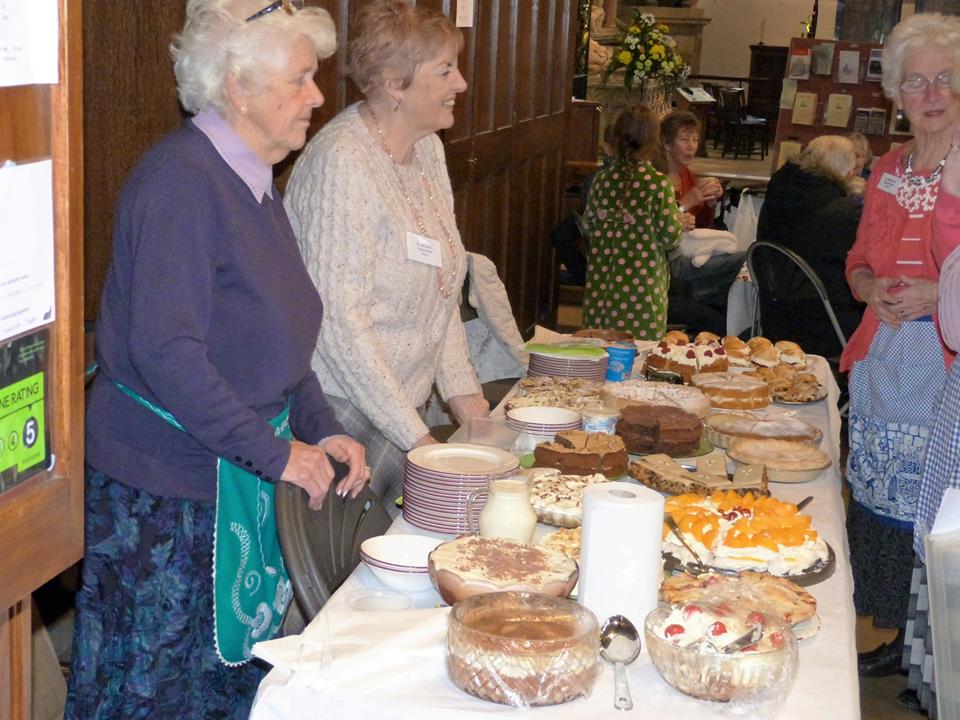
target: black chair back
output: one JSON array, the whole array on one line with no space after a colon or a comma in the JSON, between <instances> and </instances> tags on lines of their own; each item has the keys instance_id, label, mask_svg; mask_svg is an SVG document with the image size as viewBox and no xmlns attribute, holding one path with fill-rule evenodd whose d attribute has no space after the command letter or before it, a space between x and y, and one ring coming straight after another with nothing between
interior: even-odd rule
<instances>
[{"instance_id":1,"label":"black chair back","mask_svg":"<svg viewBox=\"0 0 960 720\"><path fill-rule=\"evenodd\" d=\"M805 326L814 327L818 319L807 314L812 302L820 304L835 334L841 349L846 346L847 340L840 326L825 287L818 275L803 258L788 248L769 241L757 240L748 249L746 260L751 279L758 289L758 306L754 312L753 335L763 333L773 339L793 339L804 345L803 330ZM817 353L824 344L822 337L817 343L815 334L805 343L818 345Z\"/></svg>"},{"instance_id":2,"label":"black chair back","mask_svg":"<svg viewBox=\"0 0 960 720\"><path fill-rule=\"evenodd\" d=\"M277 527L285 564L291 580L296 604L306 623L315 617L332 594L346 579L360 561L360 544L368 538L384 534L391 524L390 518L382 506L380 497L367 486L356 499L342 498L335 493L336 484L349 472L347 466L333 462L335 476L322 509L315 512L308 507L308 495L302 488L286 482L278 482L275 495Z\"/></svg>"}]
</instances>

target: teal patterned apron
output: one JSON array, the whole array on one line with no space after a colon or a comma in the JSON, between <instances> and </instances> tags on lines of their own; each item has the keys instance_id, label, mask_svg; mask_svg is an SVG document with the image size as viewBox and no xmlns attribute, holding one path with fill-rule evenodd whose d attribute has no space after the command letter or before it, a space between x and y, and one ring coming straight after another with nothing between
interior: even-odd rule
<instances>
[{"instance_id":1,"label":"teal patterned apron","mask_svg":"<svg viewBox=\"0 0 960 720\"><path fill-rule=\"evenodd\" d=\"M274 507L275 484L264 480L218 457L217 466L217 495L213 553L214 621L215 648L221 661L230 667L250 661L253 643L271 639L277 635L292 593L289 577L283 562L276 526ZM149 401L121 383L114 381L118 389L181 431L183 427L169 412ZM278 438L292 439L288 407L270 421Z\"/></svg>"}]
</instances>

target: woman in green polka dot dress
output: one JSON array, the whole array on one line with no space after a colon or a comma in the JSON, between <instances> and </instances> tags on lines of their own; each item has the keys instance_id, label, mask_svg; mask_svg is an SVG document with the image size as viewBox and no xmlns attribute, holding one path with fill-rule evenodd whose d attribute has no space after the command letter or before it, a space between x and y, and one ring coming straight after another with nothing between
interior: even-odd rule
<instances>
[{"instance_id":1,"label":"woman in green polka dot dress","mask_svg":"<svg viewBox=\"0 0 960 720\"><path fill-rule=\"evenodd\" d=\"M612 164L598 172L591 188L583 220L590 242L583 314L584 327L627 330L639 339L659 339L665 334L670 273L667 254L678 246L682 229L673 189L668 178L654 167L651 161L658 153L658 122L652 111L642 106L630 106L621 113L614 126L616 157Z\"/></svg>"}]
</instances>

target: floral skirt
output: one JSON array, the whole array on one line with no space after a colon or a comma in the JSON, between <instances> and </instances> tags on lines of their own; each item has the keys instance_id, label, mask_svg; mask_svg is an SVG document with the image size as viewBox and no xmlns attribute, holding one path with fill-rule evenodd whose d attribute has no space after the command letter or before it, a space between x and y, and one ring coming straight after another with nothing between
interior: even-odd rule
<instances>
[{"instance_id":1,"label":"floral skirt","mask_svg":"<svg viewBox=\"0 0 960 720\"><path fill-rule=\"evenodd\" d=\"M81 588L77 595L73 653L65 718L69 720L138 720L150 718L214 719L247 718L263 670L254 663L229 668L219 661L214 645L213 621L212 556L215 504L156 496L129 486L87 466L85 510L85 550Z\"/></svg>"}]
</instances>

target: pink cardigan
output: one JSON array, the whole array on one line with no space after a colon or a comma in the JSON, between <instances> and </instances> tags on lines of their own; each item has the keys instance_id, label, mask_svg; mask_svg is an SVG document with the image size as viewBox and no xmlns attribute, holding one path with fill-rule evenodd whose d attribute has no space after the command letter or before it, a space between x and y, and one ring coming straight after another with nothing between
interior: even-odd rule
<instances>
[{"instance_id":1,"label":"pink cardigan","mask_svg":"<svg viewBox=\"0 0 960 720\"><path fill-rule=\"evenodd\" d=\"M896 259L903 228L907 220L907 211L899 206L894 195L879 189L877 185L885 173L903 177L902 158L908 146L901 146L887 153L874 162L865 197L865 205L854 246L847 255L846 277L849 284L853 272L860 268L869 268L878 278L902 275L933 280L939 280L938 267L933 255L933 213L927 216L920 231L923 265L905 268L896 266ZM840 371L849 370L853 364L866 356L880 323L874 311L868 306L859 326L850 339L841 357ZM955 354L941 341L945 364L949 366ZM939 320L935 316L934 320L939 330ZM942 204L938 198L937 208Z\"/></svg>"}]
</instances>

